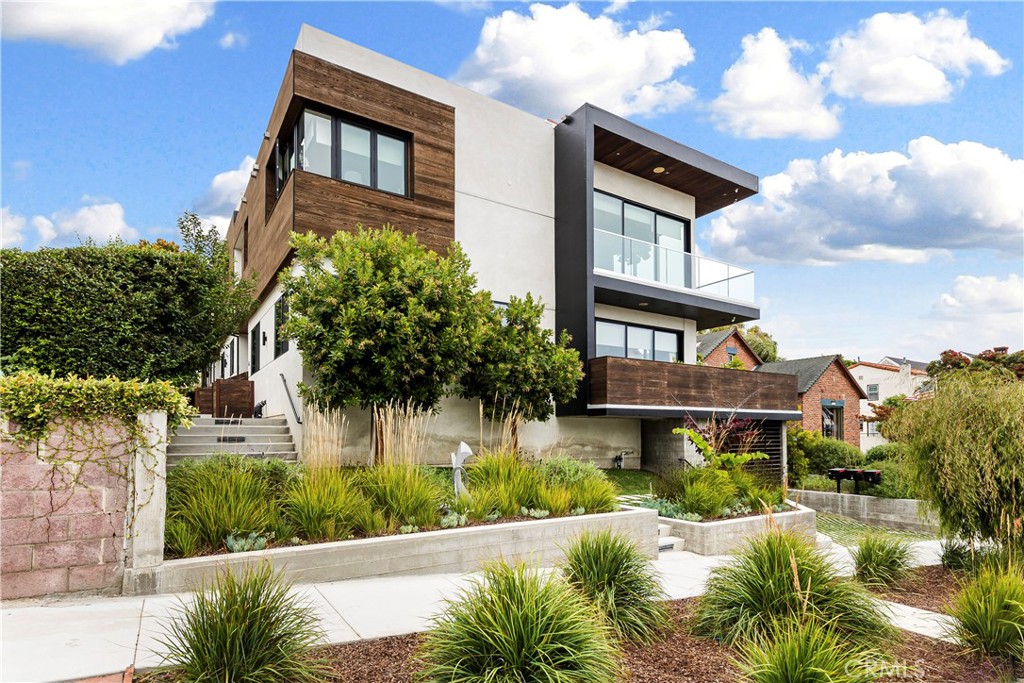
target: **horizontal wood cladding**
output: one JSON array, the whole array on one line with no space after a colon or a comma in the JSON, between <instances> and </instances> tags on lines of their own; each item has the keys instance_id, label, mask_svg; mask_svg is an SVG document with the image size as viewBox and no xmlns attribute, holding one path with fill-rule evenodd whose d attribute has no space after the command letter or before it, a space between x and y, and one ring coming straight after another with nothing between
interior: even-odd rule
<instances>
[{"instance_id":1,"label":"horizontal wood cladding","mask_svg":"<svg viewBox=\"0 0 1024 683\"><path fill-rule=\"evenodd\" d=\"M796 376L777 375L703 366L611 357L599 357L589 361L590 405L654 406L673 407L679 406L758 410L795 410L797 406Z\"/></svg>"},{"instance_id":2,"label":"horizontal wood cladding","mask_svg":"<svg viewBox=\"0 0 1024 683\"><path fill-rule=\"evenodd\" d=\"M638 142L601 128L596 128L594 136L594 160L695 197L697 218L754 195L755 191L737 184L645 146ZM663 167L666 172L657 174L652 170L657 167Z\"/></svg>"},{"instance_id":3,"label":"horizontal wood cladding","mask_svg":"<svg viewBox=\"0 0 1024 683\"><path fill-rule=\"evenodd\" d=\"M442 253L454 239L455 151L454 133L454 108L298 51L293 51L268 124L269 138L264 139L257 155L258 173L249 181L242 204L228 231L228 247L234 247L248 218L248 260L243 272L246 276L256 272L258 297L263 300L275 284L278 271L290 260L289 232L313 232L326 238L339 231L354 231L357 224L378 228L388 223L408 234L416 234L421 244ZM298 170L292 172L278 199L274 201L274 179L268 171L277 136L294 125L297 112L304 106L367 120L409 136L409 196L400 196Z\"/></svg>"},{"instance_id":4,"label":"horizontal wood cladding","mask_svg":"<svg viewBox=\"0 0 1024 683\"><path fill-rule=\"evenodd\" d=\"M455 156L455 115L452 107L300 52L293 52L294 95L314 105L321 104L340 113L354 115L411 135L410 174L410 196L398 196L310 173L296 172L295 231L300 232L312 231L326 237L342 230L354 231L356 224L377 228L389 223L408 234L416 234L423 245L442 252L454 238Z\"/></svg>"}]
</instances>

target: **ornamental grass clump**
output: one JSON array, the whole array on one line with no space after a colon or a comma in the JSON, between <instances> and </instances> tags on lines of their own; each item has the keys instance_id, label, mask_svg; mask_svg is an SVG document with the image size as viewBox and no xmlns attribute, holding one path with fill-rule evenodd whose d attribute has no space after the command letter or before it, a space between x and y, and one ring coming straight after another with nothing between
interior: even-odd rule
<instances>
[{"instance_id":1,"label":"ornamental grass clump","mask_svg":"<svg viewBox=\"0 0 1024 683\"><path fill-rule=\"evenodd\" d=\"M695 615L694 628L697 633L732 643L744 637L754 637L769 631L775 622L788 619L797 620L812 618L834 623L837 631L846 639L860 645L873 645L895 636L895 631L872 597L854 581L841 577L828 558L816 548L811 540L788 531L773 528L747 543L731 562L713 569Z\"/></svg>"},{"instance_id":2,"label":"ornamental grass clump","mask_svg":"<svg viewBox=\"0 0 1024 683\"><path fill-rule=\"evenodd\" d=\"M878 679L888 668L878 665L885 661L879 652L850 646L840 635L827 624L813 619L807 621L785 620L772 623L765 632L739 644L739 664L747 683L867 683Z\"/></svg>"},{"instance_id":3,"label":"ornamental grass clump","mask_svg":"<svg viewBox=\"0 0 1024 683\"><path fill-rule=\"evenodd\" d=\"M486 453L467 470L470 494L478 487L490 488L499 496L501 511L504 516L515 516L522 507L537 508L537 494L543 483L543 478L537 468L522 460L515 451L492 451Z\"/></svg>"},{"instance_id":4,"label":"ornamental grass clump","mask_svg":"<svg viewBox=\"0 0 1024 683\"><path fill-rule=\"evenodd\" d=\"M436 527L440 520L440 506L444 497L444 492L419 466L395 464L373 466L362 471L360 479L360 487L375 509L382 513L390 525L397 526L409 525L424 528Z\"/></svg>"},{"instance_id":5,"label":"ornamental grass clump","mask_svg":"<svg viewBox=\"0 0 1024 683\"><path fill-rule=\"evenodd\" d=\"M968 582L954 600L948 612L954 621L951 630L951 635L966 648L984 655L1006 657L1017 663L1024 662L1024 574L1016 567L998 569L983 567L974 579Z\"/></svg>"},{"instance_id":6,"label":"ornamental grass clump","mask_svg":"<svg viewBox=\"0 0 1024 683\"><path fill-rule=\"evenodd\" d=\"M275 502L266 478L260 475L257 469L244 462L244 457L214 457L185 467L179 464L168 475L168 518L186 526L204 549L215 550L223 548L228 535L262 534L270 527L274 514ZM185 537L179 528L172 537L178 539Z\"/></svg>"},{"instance_id":7,"label":"ornamental grass clump","mask_svg":"<svg viewBox=\"0 0 1024 683\"><path fill-rule=\"evenodd\" d=\"M318 618L311 607L303 604L289 593L289 584L265 562L253 568L246 568L239 575L226 568L209 589L199 591L192 602L183 604L171 622L161 643L166 650L164 664L176 670L176 680L195 682L218 681L222 683L301 683L326 680L327 669L309 650L323 640Z\"/></svg>"},{"instance_id":8,"label":"ornamental grass clump","mask_svg":"<svg viewBox=\"0 0 1024 683\"><path fill-rule=\"evenodd\" d=\"M594 604L615 630L621 639L641 643L652 643L671 622L663 603L666 597L648 560L628 538L605 530L598 532L584 533L567 548L561 571L567 582Z\"/></svg>"},{"instance_id":9,"label":"ornamental grass clump","mask_svg":"<svg viewBox=\"0 0 1024 683\"><path fill-rule=\"evenodd\" d=\"M424 639L419 651L422 667L418 675L419 680L430 683L521 683L525 681L543 681L547 683L609 683L618 679L620 673L619 656L612 637L612 631L589 602L557 576L540 574L534 566L496 563L484 568L482 579L465 589L459 597L449 602Z\"/></svg>"},{"instance_id":10,"label":"ornamental grass clump","mask_svg":"<svg viewBox=\"0 0 1024 683\"><path fill-rule=\"evenodd\" d=\"M586 513L592 514L616 511L620 506L618 500L619 489L613 482L605 478L594 478L579 481L570 487L572 509L581 509Z\"/></svg>"},{"instance_id":11,"label":"ornamental grass clump","mask_svg":"<svg viewBox=\"0 0 1024 683\"><path fill-rule=\"evenodd\" d=\"M889 586L903 578L909 568L912 552L910 544L903 540L876 532L871 532L864 537L853 553L856 578L867 586Z\"/></svg>"},{"instance_id":12,"label":"ornamental grass clump","mask_svg":"<svg viewBox=\"0 0 1024 683\"><path fill-rule=\"evenodd\" d=\"M340 468L330 467L319 467L307 471L301 479L288 490L284 497L282 505L285 518L303 538L316 542L344 540L354 533L370 535L379 531L379 525L374 520L369 523L372 528L365 528L367 518L373 520L370 503L356 487L351 473Z\"/></svg>"}]
</instances>

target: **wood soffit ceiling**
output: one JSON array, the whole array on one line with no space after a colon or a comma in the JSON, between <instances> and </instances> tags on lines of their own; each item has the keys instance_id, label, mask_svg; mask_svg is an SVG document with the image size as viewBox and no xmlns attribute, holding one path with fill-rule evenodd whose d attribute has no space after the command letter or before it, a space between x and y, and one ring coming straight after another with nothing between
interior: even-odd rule
<instances>
[{"instance_id":1,"label":"wood soffit ceiling","mask_svg":"<svg viewBox=\"0 0 1024 683\"><path fill-rule=\"evenodd\" d=\"M700 217L755 195L757 190L718 175L706 169L695 166L600 127L594 127L594 160L681 192L694 196L696 201L696 216ZM655 173L653 169L664 166L664 173Z\"/></svg>"}]
</instances>

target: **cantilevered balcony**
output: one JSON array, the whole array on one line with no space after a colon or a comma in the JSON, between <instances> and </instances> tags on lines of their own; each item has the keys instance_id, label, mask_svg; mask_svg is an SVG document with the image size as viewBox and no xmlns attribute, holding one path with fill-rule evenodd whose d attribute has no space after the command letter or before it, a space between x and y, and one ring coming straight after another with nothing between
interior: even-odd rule
<instances>
[{"instance_id":1,"label":"cantilevered balcony","mask_svg":"<svg viewBox=\"0 0 1024 683\"><path fill-rule=\"evenodd\" d=\"M800 419L796 376L762 373L686 364L613 357L597 357L588 362L589 393L587 409L589 414L647 417L688 417L698 418L733 415L746 418L783 420Z\"/></svg>"},{"instance_id":2,"label":"cantilevered balcony","mask_svg":"<svg viewBox=\"0 0 1024 683\"><path fill-rule=\"evenodd\" d=\"M708 296L754 305L754 272L741 267L665 246L598 229L594 230L594 268L596 272L618 275L676 289L687 290Z\"/></svg>"}]
</instances>

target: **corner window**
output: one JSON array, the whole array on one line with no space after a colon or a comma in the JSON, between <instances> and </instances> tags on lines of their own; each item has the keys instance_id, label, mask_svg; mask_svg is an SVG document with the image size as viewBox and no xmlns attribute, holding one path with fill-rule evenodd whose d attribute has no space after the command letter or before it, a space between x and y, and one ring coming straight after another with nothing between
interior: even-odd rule
<instances>
[{"instance_id":1,"label":"corner window","mask_svg":"<svg viewBox=\"0 0 1024 683\"><path fill-rule=\"evenodd\" d=\"M679 356L679 345L678 332L658 329L610 321L598 320L595 324L595 352L597 357L606 356L673 362L677 361Z\"/></svg>"},{"instance_id":2,"label":"corner window","mask_svg":"<svg viewBox=\"0 0 1024 683\"><path fill-rule=\"evenodd\" d=\"M370 130L343 122L340 127L341 131L341 180L371 187L371 148L372 134Z\"/></svg>"},{"instance_id":3,"label":"corner window","mask_svg":"<svg viewBox=\"0 0 1024 683\"><path fill-rule=\"evenodd\" d=\"M288 310L288 306L287 299L282 295L275 304L275 324L274 357L276 358L288 351L289 346L288 339L283 335L282 328L287 318Z\"/></svg>"},{"instance_id":4,"label":"corner window","mask_svg":"<svg viewBox=\"0 0 1024 683\"><path fill-rule=\"evenodd\" d=\"M866 388L866 392L868 396L868 400L878 400L879 396L879 389L878 384L868 384Z\"/></svg>"},{"instance_id":5,"label":"corner window","mask_svg":"<svg viewBox=\"0 0 1024 683\"><path fill-rule=\"evenodd\" d=\"M307 110L303 113L300 143L300 163L302 169L328 177L332 176L332 151L333 123L331 117Z\"/></svg>"},{"instance_id":6,"label":"corner window","mask_svg":"<svg viewBox=\"0 0 1024 683\"><path fill-rule=\"evenodd\" d=\"M250 337L250 374L254 374L260 370L260 350L262 345L261 330L260 323L257 323L252 330Z\"/></svg>"}]
</instances>

